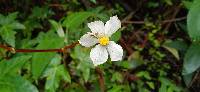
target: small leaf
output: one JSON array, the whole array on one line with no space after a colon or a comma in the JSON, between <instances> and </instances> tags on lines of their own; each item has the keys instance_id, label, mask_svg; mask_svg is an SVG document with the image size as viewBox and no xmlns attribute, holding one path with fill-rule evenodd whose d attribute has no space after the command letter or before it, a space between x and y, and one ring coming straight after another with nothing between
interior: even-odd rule
<instances>
[{"instance_id":1,"label":"small leaf","mask_svg":"<svg viewBox=\"0 0 200 92\"><path fill-rule=\"evenodd\" d=\"M120 85L114 85L110 90L109 88L108 92L121 92L123 87Z\"/></svg>"},{"instance_id":2,"label":"small leaf","mask_svg":"<svg viewBox=\"0 0 200 92\"><path fill-rule=\"evenodd\" d=\"M112 76L111 82L112 81L123 82L123 77L121 73L117 72L115 72Z\"/></svg>"},{"instance_id":3,"label":"small leaf","mask_svg":"<svg viewBox=\"0 0 200 92\"><path fill-rule=\"evenodd\" d=\"M65 37L65 34L61 24L60 24L53 20L49 20L49 21L52 25L55 30L56 30L57 34L61 37Z\"/></svg>"},{"instance_id":4,"label":"small leaf","mask_svg":"<svg viewBox=\"0 0 200 92\"><path fill-rule=\"evenodd\" d=\"M192 1L188 1L184 0L183 2L182 0L183 5L188 9L190 9L190 8L192 5L193 4Z\"/></svg>"},{"instance_id":5,"label":"small leaf","mask_svg":"<svg viewBox=\"0 0 200 92\"><path fill-rule=\"evenodd\" d=\"M172 48L164 45L161 47L163 47L173 54L176 59L179 60L180 58L178 52L175 48Z\"/></svg>"},{"instance_id":6,"label":"small leaf","mask_svg":"<svg viewBox=\"0 0 200 92\"><path fill-rule=\"evenodd\" d=\"M70 30L76 29L78 27L85 21L88 19L86 18L90 18L88 17L95 15L91 12L77 12L72 14L71 14L65 18L64 22L63 23L64 27L65 26Z\"/></svg>"},{"instance_id":7,"label":"small leaf","mask_svg":"<svg viewBox=\"0 0 200 92\"><path fill-rule=\"evenodd\" d=\"M173 5L172 1L170 0L165 0L165 2L169 5Z\"/></svg>"},{"instance_id":8,"label":"small leaf","mask_svg":"<svg viewBox=\"0 0 200 92\"><path fill-rule=\"evenodd\" d=\"M6 17L4 15L0 14L0 25L3 25L5 21L4 20Z\"/></svg>"},{"instance_id":9,"label":"small leaf","mask_svg":"<svg viewBox=\"0 0 200 92\"><path fill-rule=\"evenodd\" d=\"M121 31L118 30L118 31L111 36L111 40L114 41L118 41L120 39L121 35Z\"/></svg>"},{"instance_id":10,"label":"small leaf","mask_svg":"<svg viewBox=\"0 0 200 92\"><path fill-rule=\"evenodd\" d=\"M22 24L18 22L14 22L10 24L9 27L11 27L13 29L25 29L25 26Z\"/></svg>"},{"instance_id":11,"label":"small leaf","mask_svg":"<svg viewBox=\"0 0 200 92\"><path fill-rule=\"evenodd\" d=\"M183 52L187 52L186 51L188 48L188 46L186 42L179 40L171 41L169 40L164 43L165 46L173 48Z\"/></svg>"},{"instance_id":12,"label":"small leaf","mask_svg":"<svg viewBox=\"0 0 200 92\"><path fill-rule=\"evenodd\" d=\"M145 71L140 71L142 72L139 72L135 75L138 77L143 77L149 80L151 80L151 78L149 72Z\"/></svg>"},{"instance_id":13,"label":"small leaf","mask_svg":"<svg viewBox=\"0 0 200 92\"><path fill-rule=\"evenodd\" d=\"M11 29L7 27L4 27L0 28L0 35L3 37L1 38L7 42L5 43L7 43L13 47L15 47L15 36L16 32Z\"/></svg>"},{"instance_id":14,"label":"small leaf","mask_svg":"<svg viewBox=\"0 0 200 92\"><path fill-rule=\"evenodd\" d=\"M67 71L63 65L59 65L61 66L58 66L57 72L59 76L61 76L64 81L67 82L71 83L71 78L68 71Z\"/></svg>"},{"instance_id":15,"label":"small leaf","mask_svg":"<svg viewBox=\"0 0 200 92\"><path fill-rule=\"evenodd\" d=\"M93 3L96 4L96 0L89 0Z\"/></svg>"},{"instance_id":16,"label":"small leaf","mask_svg":"<svg viewBox=\"0 0 200 92\"><path fill-rule=\"evenodd\" d=\"M14 12L12 13L11 13L6 17L11 20L15 20L17 18L18 12Z\"/></svg>"},{"instance_id":17,"label":"small leaf","mask_svg":"<svg viewBox=\"0 0 200 92\"><path fill-rule=\"evenodd\" d=\"M147 82L147 83L151 89L155 89L154 83L152 82Z\"/></svg>"}]
</instances>

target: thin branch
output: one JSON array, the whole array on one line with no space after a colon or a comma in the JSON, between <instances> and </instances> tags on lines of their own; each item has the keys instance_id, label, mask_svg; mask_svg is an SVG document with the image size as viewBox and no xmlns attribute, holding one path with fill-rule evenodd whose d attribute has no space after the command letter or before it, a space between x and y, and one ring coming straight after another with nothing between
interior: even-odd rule
<instances>
[{"instance_id":1,"label":"thin branch","mask_svg":"<svg viewBox=\"0 0 200 92\"><path fill-rule=\"evenodd\" d=\"M186 15L185 17L176 18L174 19L166 20L162 21L162 23L166 23L173 22L181 21L187 19Z\"/></svg>"},{"instance_id":2,"label":"thin branch","mask_svg":"<svg viewBox=\"0 0 200 92\"><path fill-rule=\"evenodd\" d=\"M54 7L64 7L64 5L60 4L50 4L47 6Z\"/></svg>"},{"instance_id":3,"label":"thin branch","mask_svg":"<svg viewBox=\"0 0 200 92\"><path fill-rule=\"evenodd\" d=\"M197 71L195 75L194 74L193 78L189 84L188 87L191 87L192 85L198 77L198 76L200 72L200 71Z\"/></svg>"},{"instance_id":4,"label":"thin branch","mask_svg":"<svg viewBox=\"0 0 200 92\"><path fill-rule=\"evenodd\" d=\"M96 71L98 75L100 88L101 90L101 92L105 92L105 85L104 81L103 72L99 67L96 67Z\"/></svg>"},{"instance_id":5,"label":"thin branch","mask_svg":"<svg viewBox=\"0 0 200 92\"><path fill-rule=\"evenodd\" d=\"M176 17L179 12L181 8L181 4L177 6L176 5L175 10L171 17L173 19ZM169 21L165 28L164 29L164 30L168 30L172 23Z\"/></svg>"},{"instance_id":6,"label":"thin branch","mask_svg":"<svg viewBox=\"0 0 200 92\"><path fill-rule=\"evenodd\" d=\"M146 22L144 21L125 21L121 23L128 24L144 24Z\"/></svg>"},{"instance_id":7,"label":"thin branch","mask_svg":"<svg viewBox=\"0 0 200 92\"><path fill-rule=\"evenodd\" d=\"M183 17L173 19L165 20L161 21L161 25L162 24L173 22L181 21L186 19L188 17L185 16ZM124 21L121 23L128 24L144 24L146 22L144 21Z\"/></svg>"},{"instance_id":8,"label":"thin branch","mask_svg":"<svg viewBox=\"0 0 200 92\"><path fill-rule=\"evenodd\" d=\"M67 49L72 48L79 44L79 42L74 42L76 43L72 43L71 45L66 46L62 48L56 49L42 49L38 50L30 49L15 49L15 48L2 45L0 45L0 48L4 49L11 52L12 53L24 52L22 53L27 52L63 52Z\"/></svg>"}]
</instances>

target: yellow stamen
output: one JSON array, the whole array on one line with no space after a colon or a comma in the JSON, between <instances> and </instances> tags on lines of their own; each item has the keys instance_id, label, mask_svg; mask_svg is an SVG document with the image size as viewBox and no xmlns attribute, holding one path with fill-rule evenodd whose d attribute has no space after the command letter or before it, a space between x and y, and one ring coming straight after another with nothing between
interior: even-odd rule
<instances>
[{"instance_id":1,"label":"yellow stamen","mask_svg":"<svg viewBox=\"0 0 200 92\"><path fill-rule=\"evenodd\" d=\"M99 38L99 43L102 45L107 45L109 42L109 38L104 36L104 37Z\"/></svg>"}]
</instances>

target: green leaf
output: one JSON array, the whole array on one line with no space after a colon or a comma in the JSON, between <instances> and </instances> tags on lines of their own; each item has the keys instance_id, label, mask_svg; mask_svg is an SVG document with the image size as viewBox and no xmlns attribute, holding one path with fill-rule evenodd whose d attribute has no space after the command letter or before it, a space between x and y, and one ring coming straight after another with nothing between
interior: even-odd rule
<instances>
[{"instance_id":1,"label":"green leaf","mask_svg":"<svg viewBox=\"0 0 200 92\"><path fill-rule=\"evenodd\" d=\"M167 85L164 84L163 83L159 89L159 92L167 92Z\"/></svg>"},{"instance_id":2,"label":"green leaf","mask_svg":"<svg viewBox=\"0 0 200 92\"><path fill-rule=\"evenodd\" d=\"M11 20L15 20L17 18L18 12L14 12L12 13L11 13L6 17Z\"/></svg>"},{"instance_id":3,"label":"green leaf","mask_svg":"<svg viewBox=\"0 0 200 92\"><path fill-rule=\"evenodd\" d=\"M1 61L0 64L0 73L1 75L0 76L9 75L7 74L14 75L20 70L20 69L27 61L28 60L32 57L29 55L22 55L24 56L19 56L11 59L7 61L5 60Z\"/></svg>"},{"instance_id":4,"label":"green leaf","mask_svg":"<svg viewBox=\"0 0 200 92\"><path fill-rule=\"evenodd\" d=\"M9 27L11 27L13 29L25 29L25 26L22 24L18 22L14 22L10 24Z\"/></svg>"},{"instance_id":5,"label":"green leaf","mask_svg":"<svg viewBox=\"0 0 200 92\"><path fill-rule=\"evenodd\" d=\"M69 74L69 73L64 66L65 65L61 65L59 66L58 67L57 72L59 76L61 76L64 81L70 83L71 83L71 78Z\"/></svg>"},{"instance_id":6,"label":"green leaf","mask_svg":"<svg viewBox=\"0 0 200 92\"><path fill-rule=\"evenodd\" d=\"M183 69L184 67L183 74L184 75L189 74L194 72L195 71L200 67L200 62L199 64L200 60L200 47L199 49L200 45L199 43L193 43L189 48L186 53L184 58Z\"/></svg>"},{"instance_id":7,"label":"green leaf","mask_svg":"<svg viewBox=\"0 0 200 92\"><path fill-rule=\"evenodd\" d=\"M17 14L19 13L15 12L13 13L12 13L7 16L0 15L0 35L4 41L13 47L15 47L15 36L16 32L13 30L18 29L25 29L25 26L14 19L18 18L17 17Z\"/></svg>"},{"instance_id":8,"label":"green leaf","mask_svg":"<svg viewBox=\"0 0 200 92\"><path fill-rule=\"evenodd\" d=\"M58 67L57 69L58 66L61 62L61 56L57 54L56 54L52 60L51 61L47 68L45 70L43 74L45 75L43 76L48 78L46 78L45 89L47 92L56 92L57 87L58 89L59 84L60 80L59 82L59 76L58 78L56 71L57 73Z\"/></svg>"},{"instance_id":9,"label":"green leaf","mask_svg":"<svg viewBox=\"0 0 200 92\"><path fill-rule=\"evenodd\" d=\"M109 88L108 92L121 92L122 90L122 86L120 85L115 85L110 89Z\"/></svg>"},{"instance_id":10,"label":"green leaf","mask_svg":"<svg viewBox=\"0 0 200 92\"><path fill-rule=\"evenodd\" d=\"M4 20L6 17L4 15L0 14L0 25L3 25L5 21Z\"/></svg>"},{"instance_id":11,"label":"green leaf","mask_svg":"<svg viewBox=\"0 0 200 92\"><path fill-rule=\"evenodd\" d=\"M144 64L144 61L141 56L139 51L135 51L129 56L127 61L118 62L114 63L117 64L117 65L126 69L132 69L136 68L141 65Z\"/></svg>"},{"instance_id":12,"label":"green leaf","mask_svg":"<svg viewBox=\"0 0 200 92\"><path fill-rule=\"evenodd\" d=\"M46 80L45 86L45 90L49 90L51 92L56 92L57 87L58 89L59 84L59 80L57 76L56 75L56 68L54 68L49 71L51 72L48 72L49 74Z\"/></svg>"},{"instance_id":13,"label":"green leaf","mask_svg":"<svg viewBox=\"0 0 200 92\"><path fill-rule=\"evenodd\" d=\"M120 39L121 35L121 31L118 30L118 31L111 36L111 40L114 41L118 41Z\"/></svg>"},{"instance_id":14,"label":"green leaf","mask_svg":"<svg viewBox=\"0 0 200 92\"><path fill-rule=\"evenodd\" d=\"M57 21L51 20L48 21L52 24L52 25L54 29L55 29L57 33L60 37L64 37L65 35L64 31L61 24L56 22Z\"/></svg>"},{"instance_id":15,"label":"green leaf","mask_svg":"<svg viewBox=\"0 0 200 92\"><path fill-rule=\"evenodd\" d=\"M96 4L96 0L90 0L90 2L94 3L95 4Z\"/></svg>"},{"instance_id":16,"label":"green leaf","mask_svg":"<svg viewBox=\"0 0 200 92\"><path fill-rule=\"evenodd\" d=\"M174 55L174 56L178 61L180 58L178 52L175 48L172 48L164 45L161 47L163 47Z\"/></svg>"},{"instance_id":17,"label":"green leaf","mask_svg":"<svg viewBox=\"0 0 200 92\"><path fill-rule=\"evenodd\" d=\"M77 12L72 14L71 14L65 18L64 23L63 21L63 26L65 26L70 30L72 30L78 28L83 22L87 20L87 18L88 18L94 15L94 13L90 12Z\"/></svg>"},{"instance_id":18,"label":"green leaf","mask_svg":"<svg viewBox=\"0 0 200 92\"><path fill-rule=\"evenodd\" d=\"M172 1L170 0L163 0L169 5L173 5Z\"/></svg>"},{"instance_id":19,"label":"green leaf","mask_svg":"<svg viewBox=\"0 0 200 92\"><path fill-rule=\"evenodd\" d=\"M151 80L151 78L149 72L145 71L140 71L142 72L139 72L135 75L138 77L143 77L149 80Z\"/></svg>"},{"instance_id":20,"label":"green leaf","mask_svg":"<svg viewBox=\"0 0 200 92\"><path fill-rule=\"evenodd\" d=\"M47 52L41 53L42 52L38 53L34 53L33 55L32 64L32 68L31 66L32 70L33 78L37 79L42 73L47 66L51 60L56 54L55 52ZM48 49L59 48L63 46L64 44L64 40L53 33L51 32L47 33L45 35L45 38L44 36L41 40L40 38L40 42L39 45L35 48L38 49Z\"/></svg>"},{"instance_id":21,"label":"green leaf","mask_svg":"<svg viewBox=\"0 0 200 92\"><path fill-rule=\"evenodd\" d=\"M199 27L200 23L200 11L199 13L200 5L200 0L194 0L194 2L191 7L189 11L189 13L187 17L187 24L189 36L194 40L198 40L199 42L200 38L200 25Z\"/></svg>"},{"instance_id":22,"label":"green leaf","mask_svg":"<svg viewBox=\"0 0 200 92\"><path fill-rule=\"evenodd\" d=\"M159 79L161 83L161 87L159 88L159 92L183 92L181 90L183 89L181 88L174 83L168 79L164 77L159 77Z\"/></svg>"},{"instance_id":23,"label":"green leaf","mask_svg":"<svg viewBox=\"0 0 200 92\"><path fill-rule=\"evenodd\" d=\"M181 40L169 41L171 40L167 41L163 44L166 46L177 49L178 50L183 52L187 52L185 51L189 48L188 47L187 43Z\"/></svg>"},{"instance_id":24,"label":"green leaf","mask_svg":"<svg viewBox=\"0 0 200 92\"><path fill-rule=\"evenodd\" d=\"M190 9L190 8L192 5L193 4L192 1L188 1L184 0L182 2L184 6L188 9Z\"/></svg>"},{"instance_id":25,"label":"green leaf","mask_svg":"<svg viewBox=\"0 0 200 92\"><path fill-rule=\"evenodd\" d=\"M155 86L153 82L146 82L148 86L152 89L155 89Z\"/></svg>"},{"instance_id":26,"label":"green leaf","mask_svg":"<svg viewBox=\"0 0 200 92\"><path fill-rule=\"evenodd\" d=\"M69 82L69 83L71 82L71 78L68 72L65 68L64 65L60 65L61 57L60 55L55 55L55 56L51 61L44 73L44 77L47 77L45 85L45 90L48 92L56 92L57 88L59 87L60 81L62 78L65 82Z\"/></svg>"},{"instance_id":27,"label":"green leaf","mask_svg":"<svg viewBox=\"0 0 200 92\"><path fill-rule=\"evenodd\" d=\"M93 66L91 59L89 57L90 50L88 49L83 48L80 46L76 46L73 53L71 54L72 58L77 59L79 61L78 64L77 69L81 71L82 72L82 76L85 82L87 82L90 78L90 70Z\"/></svg>"},{"instance_id":28,"label":"green leaf","mask_svg":"<svg viewBox=\"0 0 200 92\"><path fill-rule=\"evenodd\" d=\"M194 73L190 73L192 74L183 75L183 78L185 83L188 88L189 86L191 81L192 81Z\"/></svg>"},{"instance_id":29,"label":"green leaf","mask_svg":"<svg viewBox=\"0 0 200 92\"><path fill-rule=\"evenodd\" d=\"M49 16L53 15L54 13L49 9L50 8L46 6L42 7L34 6L36 7L33 7L31 16L28 17L32 19L38 18L36 19L44 19L48 17Z\"/></svg>"},{"instance_id":30,"label":"green leaf","mask_svg":"<svg viewBox=\"0 0 200 92\"><path fill-rule=\"evenodd\" d=\"M15 47L15 36L16 32L11 29L7 27L4 27L0 28L0 35L3 37L1 38L7 42L5 43L7 43L13 47Z\"/></svg>"},{"instance_id":31,"label":"green leaf","mask_svg":"<svg viewBox=\"0 0 200 92\"><path fill-rule=\"evenodd\" d=\"M7 77L0 78L0 91L3 92L39 92L35 86L30 83L30 82L19 76L5 76Z\"/></svg>"},{"instance_id":32,"label":"green leaf","mask_svg":"<svg viewBox=\"0 0 200 92\"><path fill-rule=\"evenodd\" d=\"M123 82L123 77L121 73L119 72L115 72L112 76L111 81Z\"/></svg>"}]
</instances>

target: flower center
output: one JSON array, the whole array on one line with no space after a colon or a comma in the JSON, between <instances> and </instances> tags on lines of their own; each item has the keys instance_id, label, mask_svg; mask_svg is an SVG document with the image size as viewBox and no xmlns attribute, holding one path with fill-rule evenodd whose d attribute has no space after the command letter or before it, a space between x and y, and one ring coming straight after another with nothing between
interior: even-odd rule
<instances>
[{"instance_id":1,"label":"flower center","mask_svg":"<svg viewBox=\"0 0 200 92\"><path fill-rule=\"evenodd\" d=\"M109 42L109 38L104 36L104 37L99 38L99 43L102 45L107 45Z\"/></svg>"}]
</instances>

